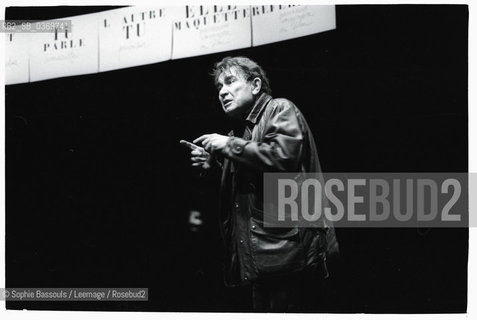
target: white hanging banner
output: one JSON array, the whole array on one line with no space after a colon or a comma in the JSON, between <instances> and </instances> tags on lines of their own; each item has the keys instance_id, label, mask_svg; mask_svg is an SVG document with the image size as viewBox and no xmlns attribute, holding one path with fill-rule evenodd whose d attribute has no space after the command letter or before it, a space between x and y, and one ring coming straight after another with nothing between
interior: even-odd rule
<instances>
[{"instance_id":1,"label":"white hanging banner","mask_svg":"<svg viewBox=\"0 0 477 320\"><path fill-rule=\"evenodd\" d=\"M335 5L305 5L301 6L297 5L266 5L261 6L251 6L253 29L253 46L257 46L280 41L296 38L313 34L334 29L336 28Z\"/></svg>"},{"instance_id":2,"label":"white hanging banner","mask_svg":"<svg viewBox=\"0 0 477 320\"><path fill-rule=\"evenodd\" d=\"M218 6L186 6L186 15L185 19L173 21L173 52L172 59L176 59L207 54L238 49L251 46L251 27L250 6Z\"/></svg>"},{"instance_id":3,"label":"white hanging banner","mask_svg":"<svg viewBox=\"0 0 477 320\"><path fill-rule=\"evenodd\" d=\"M32 41L30 47L30 81L37 81L54 78L94 73L98 72L98 23L99 14L90 14L75 17L65 18L63 20L71 20L71 30L60 31L53 33L38 33L32 34Z\"/></svg>"},{"instance_id":4,"label":"white hanging banner","mask_svg":"<svg viewBox=\"0 0 477 320\"><path fill-rule=\"evenodd\" d=\"M62 19L71 21L71 28L53 33L15 33L6 35L6 83L10 84L113 70L164 61L245 48L304 36L336 28L335 6L311 5L298 6L294 5L241 6L230 5L192 6L139 7L130 7Z\"/></svg>"},{"instance_id":5,"label":"white hanging banner","mask_svg":"<svg viewBox=\"0 0 477 320\"><path fill-rule=\"evenodd\" d=\"M29 82L29 45L31 38L36 34L22 33L6 33L5 38L5 84L13 84Z\"/></svg>"},{"instance_id":6,"label":"white hanging banner","mask_svg":"<svg viewBox=\"0 0 477 320\"><path fill-rule=\"evenodd\" d=\"M172 52L172 26L171 22L174 17L178 16L181 7L171 7L130 7L108 11L103 13L99 28L100 46L99 71L105 71L118 69L170 60Z\"/></svg>"}]
</instances>

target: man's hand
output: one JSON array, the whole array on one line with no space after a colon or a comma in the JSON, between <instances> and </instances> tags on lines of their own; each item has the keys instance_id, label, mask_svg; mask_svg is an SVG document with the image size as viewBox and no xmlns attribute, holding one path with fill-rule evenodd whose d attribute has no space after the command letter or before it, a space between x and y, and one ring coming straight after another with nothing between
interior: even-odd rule
<instances>
[{"instance_id":1,"label":"man's hand","mask_svg":"<svg viewBox=\"0 0 477 320\"><path fill-rule=\"evenodd\" d=\"M197 167L201 167L206 170L211 168L213 160L213 158L210 153L207 152L204 148L190 142L184 140L180 140L180 143L185 146L191 150L191 156L192 166Z\"/></svg>"},{"instance_id":2,"label":"man's hand","mask_svg":"<svg viewBox=\"0 0 477 320\"><path fill-rule=\"evenodd\" d=\"M210 153L218 152L222 150L226 145L229 138L228 136L220 135L215 133L213 134L206 134L201 136L193 141L196 144L202 144L206 151Z\"/></svg>"}]
</instances>

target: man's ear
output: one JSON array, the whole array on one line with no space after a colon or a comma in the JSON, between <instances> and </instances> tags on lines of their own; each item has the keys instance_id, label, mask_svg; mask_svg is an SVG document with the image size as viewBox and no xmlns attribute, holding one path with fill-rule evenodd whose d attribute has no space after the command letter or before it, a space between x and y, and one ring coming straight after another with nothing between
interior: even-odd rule
<instances>
[{"instance_id":1,"label":"man's ear","mask_svg":"<svg viewBox=\"0 0 477 320\"><path fill-rule=\"evenodd\" d=\"M257 77L252 80L252 85L253 89L252 90L252 94L256 95L261 91L262 81L260 78Z\"/></svg>"}]
</instances>

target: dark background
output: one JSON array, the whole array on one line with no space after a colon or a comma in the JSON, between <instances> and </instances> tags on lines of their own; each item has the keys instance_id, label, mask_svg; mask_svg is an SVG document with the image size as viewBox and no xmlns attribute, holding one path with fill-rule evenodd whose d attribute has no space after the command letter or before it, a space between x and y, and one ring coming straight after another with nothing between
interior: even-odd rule
<instances>
[{"instance_id":1,"label":"dark background","mask_svg":"<svg viewBox=\"0 0 477 320\"><path fill-rule=\"evenodd\" d=\"M227 133L230 124L221 111L213 83L208 75L214 63L226 55L245 55L257 61L268 73L275 97L285 97L295 102L304 113L315 135L323 170L330 172L464 172L468 171L467 59L468 6L388 5L384 6L336 6L337 30L264 46L102 73L6 86L6 287L149 287L149 302L8 302L8 308L102 310L193 311L250 311L249 288L225 289L222 280L222 247L215 216L217 209L217 184L200 180L189 165L188 151L178 144L179 139L192 140L205 132ZM468 233L467 229L338 229L337 233L341 247L341 257L335 264L326 299L317 302L316 311L388 313L465 312L467 303L467 265ZM45 7L41 8L8 8L6 19L50 19L101 11L115 7ZM189 230L188 215L190 210L200 210L204 224L198 231Z\"/></svg>"}]
</instances>

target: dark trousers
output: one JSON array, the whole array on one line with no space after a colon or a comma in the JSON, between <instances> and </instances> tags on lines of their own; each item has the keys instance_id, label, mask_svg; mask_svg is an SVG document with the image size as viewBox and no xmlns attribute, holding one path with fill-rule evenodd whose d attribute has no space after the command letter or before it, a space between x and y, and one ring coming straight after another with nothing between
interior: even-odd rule
<instances>
[{"instance_id":1,"label":"dark trousers","mask_svg":"<svg viewBox=\"0 0 477 320\"><path fill-rule=\"evenodd\" d=\"M299 273L285 276L279 276L258 280L252 284L252 300L254 312L308 312L318 308L321 301L322 293L322 282L317 280L305 273Z\"/></svg>"}]
</instances>

